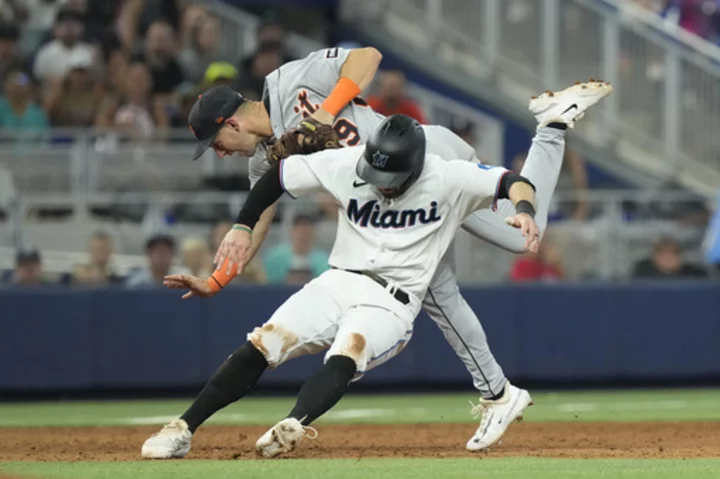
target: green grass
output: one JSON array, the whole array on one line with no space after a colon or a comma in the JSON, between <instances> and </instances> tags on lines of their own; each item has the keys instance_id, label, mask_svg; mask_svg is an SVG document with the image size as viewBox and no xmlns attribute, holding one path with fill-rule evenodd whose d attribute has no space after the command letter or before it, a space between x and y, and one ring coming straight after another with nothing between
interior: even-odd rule
<instances>
[{"instance_id":1,"label":"green grass","mask_svg":"<svg viewBox=\"0 0 720 479\"><path fill-rule=\"evenodd\" d=\"M720 390L543 393L533 393L535 404L526 414L526 420L546 422L607 421L655 421L720 420ZM76 402L0 404L0 427L81 426L97 426L165 423L171 417L181 414L190 403L190 399L168 401ZM478 399L473 393L448 395L401 395L383 396L351 395L345 398L322 420L327 423L402 423L471 422L468 400ZM217 424L272 424L289 411L293 403L293 397L269 398L249 397L217 414L210 422Z\"/></svg>"},{"instance_id":2,"label":"green grass","mask_svg":"<svg viewBox=\"0 0 720 479\"><path fill-rule=\"evenodd\" d=\"M25 476L51 478L176 479L201 477L214 478L360 478L365 479L406 478L490 478L513 479L574 478L653 479L720 478L720 460L622 459L588 459L498 458L480 456L476 458L425 458L336 460L304 459L229 461L161 461L70 463L17 462L0 464L0 470ZM655 391L534 393L535 405L526 412L526 420L547 422L584 421L705 421L720 420L720 390L653 390ZM166 401L125 401L0 404L0 427L85 426L160 424L181 413L190 404L190 399ZM468 400L477 398L474 393L446 395L394 395L378 396L352 395L345 398L323 421L327 423L422 423L471 421ZM271 424L287 413L293 403L293 398L272 398L250 397L222 411L210 421L216 424Z\"/></svg>"},{"instance_id":3,"label":"green grass","mask_svg":"<svg viewBox=\"0 0 720 479\"><path fill-rule=\"evenodd\" d=\"M332 478L353 479L448 478L554 479L561 478L664 479L688 479L717 478L720 470L720 461L706 460L572 460L527 458L483 459L461 458L457 459L376 459L342 460L203 461L84 463L15 463L3 466L6 472L50 478L64 478L85 479L105 477L116 479L138 479L142 478L173 479L204 477L215 479L284 478Z\"/></svg>"}]
</instances>

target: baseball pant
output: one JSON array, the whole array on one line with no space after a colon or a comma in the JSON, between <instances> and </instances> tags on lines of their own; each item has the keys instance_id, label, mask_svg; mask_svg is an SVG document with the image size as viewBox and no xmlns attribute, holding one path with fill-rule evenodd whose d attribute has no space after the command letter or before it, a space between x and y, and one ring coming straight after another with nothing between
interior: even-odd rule
<instances>
[{"instance_id":1,"label":"baseball pant","mask_svg":"<svg viewBox=\"0 0 720 479\"><path fill-rule=\"evenodd\" d=\"M452 245L438 267L423 302L423 308L438 326L473 378L474 385L485 399L499 394L507 381L502 369L494 357L489 347L486 335L479 320L460 293L454 271L454 255ZM559 177L565 149L565 131L547 127L538 129L534 138L521 174L530 180L536 187L537 207L536 220L543 235L546 228L550 201ZM519 230L504 224L505 217L515 215L515 208L510 200L499 200L496 212L488 209L475 212L461 226L476 237L513 253L524 253L525 240Z\"/></svg>"},{"instance_id":2,"label":"baseball pant","mask_svg":"<svg viewBox=\"0 0 720 479\"><path fill-rule=\"evenodd\" d=\"M404 305L392 296L389 291L368 277L339 270L331 269L308 283L279 307L267 323L249 333L247 338L265 357L270 367L276 367L288 360L304 355L327 350L325 362L332 356L341 355L353 359L358 367L353 381L359 379L365 372L378 366L389 360L400 352L411 338L415 318L420 308L420 301L411 295L409 305Z\"/></svg>"}]
</instances>

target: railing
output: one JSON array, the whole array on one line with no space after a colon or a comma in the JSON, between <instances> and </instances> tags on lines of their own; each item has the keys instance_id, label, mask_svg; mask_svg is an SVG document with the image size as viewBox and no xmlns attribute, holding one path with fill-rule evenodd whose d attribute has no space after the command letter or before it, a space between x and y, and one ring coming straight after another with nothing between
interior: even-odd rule
<instances>
[{"instance_id":1,"label":"railing","mask_svg":"<svg viewBox=\"0 0 720 479\"><path fill-rule=\"evenodd\" d=\"M619 156L665 178L679 179L687 185L714 194L720 183L720 84L720 49L692 36L631 2L592 0L371 0L362 2L343 0L343 17L378 38L382 38L404 48L407 56L427 56L493 86L506 96L524 106L529 95L548 89L557 89L579 80L598 78L612 82L616 91L605 103L603 114L592 115L580 124L578 130L586 140L602 146L612 145Z\"/></svg>"},{"instance_id":2,"label":"railing","mask_svg":"<svg viewBox=\"0 0 720 479\"><path fill-rule=\"evenodd\" d=\"M179 239L188 236L207 236L214 221L231 219L243 203L245 193L193 193L178 192L163 194L154 193L113 195L92 194L79 203L75 197L64 195L34 195L17 199L4 222L0 222L0 248L0 269L12 267L14 246L33 245L48 253L54 267L59 271L71 267L85 248L88 238L97 229L106 230L114 236L117 254L130 255L122 259L130 265L141 263L145 237L156 231L169 231ZM574 192L556 192L551 209L551 221L545 243L559 251L569 278L574 281L589 277L607 279L627 277L634 262L649 255L653 244L662 236L672 236L682 245L687 259L702 263L701 245L706 229L707 211L716 207L697 196L683 192L661 191L591 191L579 196ZM458 232L456 244L457 274L464 283L500 282L506 280L511 263L515 257L474 238L464 232ZM317 212L320 207L315 197L294 201L284 198L280 206L279 223L272 228L267 244L286 241L288 228L294 214L300 210ZM71 212L76 209L87 210L95 213L82 219L54 221L34 221L27 216L32 212L59 210ZM329 249L334 241L335 224L330 216L318 224L317 241L320 248ZM588 202L589 218L583 222L568 218L578 198Z\"/></svg>"}]
</instances>

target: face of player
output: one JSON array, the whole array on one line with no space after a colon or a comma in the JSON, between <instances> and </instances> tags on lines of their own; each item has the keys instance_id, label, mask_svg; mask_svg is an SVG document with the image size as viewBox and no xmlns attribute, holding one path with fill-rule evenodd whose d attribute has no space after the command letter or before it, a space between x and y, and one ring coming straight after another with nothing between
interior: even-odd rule
<instances>
[{"instance_id":1,"label":"face of player","mask_svg":"<svg viewBox=\"0 0 720 479\"><path fill-rule=\"evenodd\" d=\"M216 137L212 147L218 157L222 158L236 154L243 156L251 156L255 153L258 143L263 139L258 135L250 132L252 129L251 117L249 116L242 118L233 117L228 119L225 124Z\"/></svg>"}]
</instances>

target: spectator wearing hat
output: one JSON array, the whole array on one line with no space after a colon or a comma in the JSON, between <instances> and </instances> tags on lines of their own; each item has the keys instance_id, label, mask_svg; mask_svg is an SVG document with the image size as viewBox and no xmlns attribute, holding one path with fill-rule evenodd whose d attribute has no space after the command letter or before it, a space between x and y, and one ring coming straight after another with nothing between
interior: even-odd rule
<instances>
[{"instance_id":1,"label":"spectator wearing hat","mask_svg":"<svg viewBox=\"0 0 720 479\"><path fill-rule=\"evenodd\" d=\"M13 285L20 287L28 287L41 286L45 284L43 277L41 258L40 254L38 250L33 250L19 251L16 256L15 268L12 280Z\"/></svg>"},{"instance_id":2,"label":"spectator wearing hat","mask_svg":"<svg viewBox=\"0 0 720 479\"><path fill-rule=\"evenodd\" d=\"M0 94L3 94L4 82L10 69L18 66L21 61L19 56L18 45L19 33L18 28L14 25L0 22Z\"/></svg>"},{"instance_id":3,"label":"spectator wearing hat","mask_svg":"<svg viewBox=\"0 0 720 479\"><path fill-rule=\"evenodd\" d=\"M125 284L129 287L137 287L162 286L164 277L170 274L180 274L184 271L172 267L173 258L175 254L175 241L171 236L165 235L156 235L149 238L146 243L146 248L147 266L130 275Z\"/></svg>"},{"instance_id":4,"label":"spectator wearing hat","mask_svg":"<svg viewBox=\"0 0 720 479\"><path fill-rule=\"evenodd\" d=\"M212 63L221 59L219 54L220 34L220 25L216 17L206 15L195 25L191 29L188 45L181 52L178 59L183 69L186 79L194 84L202 82L208 68ZM235 75L237 78L237 70Z\"/></svg>"},{"instance_id":5,"label":"spectator wearing hat","mask_svg":"<svg viewBox=\"0 0 720 479\"><path fill-rule=\"evenodd\" d=\"M222 61L224 62L215 62L209 65L204 74L203 83L204 81L204 89L216 86L224 85L229 86L234 86L238 78L239 74L238 70L231 63Z\"/></svg>"},{"instance_id":6,"label":"spectator wearing hat","mask_svg":"<svg viewBox=\"0 0 720 479\"><path fill-rule=\"evenodd\" d=\"M316 277L329 268L328 263L329 258L327 253L315 247L315 221L310 215L300 214L294 217L290 233L290 242L276 246L269 251L263 260L268 282L278 284L303 284Z\"/></svg>"},{"instance_id":7,"label":"spectator wearing hat","mask_svg":"<svg viewBox=\"0 0 720 479\"><path fill-rule=\"evenodd\" d=\"M84 15L76 10L64 8L57 13L53 34L54 39L40 49L35 59L33 70L35 77L39 80L45 82L57 78L65 78L73 62L78 56L80 51L94 58L95 50L93 46L81 41L84 33Z\"/></svg>"},{"instance_id":8,"label":"spectator wearing hat","mask_svg":"<svg viewBox=\"0 0 720 479\"><path fill-rule=\"evenodd\" d=\"M49 114L51 125L58 127L88 127L92 126L96 118L99 105L103 97L103 90L96 71L93 67L93 59L91 54L84 50L74 51L71 58L67 75L63 78L53 79L44 102L45 111Z\"/></svg>"},{"instance_id":9,"label":"spectator wearing hat","mask_svg":"<svg viewBox=\"0 0 720 479\"><path fill-rule=\"evenodd\" d=\"M48 120L44 111L34 100L34 87L29 72L20 67L13 67L7 73L4 83L4 96L0 97L0 129L11 130L44 130L48 128Z\"/></svg>"}]
</instances>

